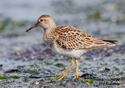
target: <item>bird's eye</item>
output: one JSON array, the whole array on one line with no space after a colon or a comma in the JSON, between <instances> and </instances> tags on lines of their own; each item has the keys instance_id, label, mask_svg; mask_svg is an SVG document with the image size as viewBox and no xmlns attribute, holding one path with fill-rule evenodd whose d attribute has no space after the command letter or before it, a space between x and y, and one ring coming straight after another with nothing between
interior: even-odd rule
<instances>
[{"instance_id":1,"label":"bird's eye","mask_svg":"<svg viewBox=\"0 0 125 88\"><path fill-rule=\"evenodd\" d=\"M44 19L39 20L42 22L43 20Z\"/></svg>"}]
</instances>

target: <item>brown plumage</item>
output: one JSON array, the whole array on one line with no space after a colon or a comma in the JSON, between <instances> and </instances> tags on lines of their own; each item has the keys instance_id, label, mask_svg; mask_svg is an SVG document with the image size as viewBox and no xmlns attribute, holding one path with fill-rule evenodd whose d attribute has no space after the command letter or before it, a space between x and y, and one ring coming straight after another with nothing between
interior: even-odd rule
<instances>
[{"instance_id":1,"label":"brown plumage","mask_svg":"<svg viewBox=\"0 0 125 88\"><path fill-rule=\"evenodd\" d=\"M94 37L86 33L85 32L75 28L68 25L64 25L66 26L58 26L55 31L56 34L54 35L58 37L59 38L56 38L57 43L61 46L59 47L64 47L68 49L89 49L102 47L111 45L115 45L119 42L115 41L107 40L102 40Z\"/></svg>"}]
</instances>

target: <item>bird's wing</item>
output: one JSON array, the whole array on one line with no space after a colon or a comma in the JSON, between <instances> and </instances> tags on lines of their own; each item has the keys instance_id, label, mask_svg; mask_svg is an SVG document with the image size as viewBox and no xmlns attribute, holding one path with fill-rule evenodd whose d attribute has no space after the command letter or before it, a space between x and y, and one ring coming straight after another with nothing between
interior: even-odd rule
<instances>
[{"instance_id":1,"label":"bird's wing","mask_svg":"<svg viewBox=\"0 0 125 88\"><path fill-rule=\"evenodd\" d=\"M66 25L64 26L58 26L56 30L57 35L56 33L56 35L57 37L55 42L57 43L59 47L67 49L86 49L97 48L106 46L111 44L110 42L104 41L100 39L94 37L86 33L85 32L70 26Z\"/></svg>"}]
</instances>

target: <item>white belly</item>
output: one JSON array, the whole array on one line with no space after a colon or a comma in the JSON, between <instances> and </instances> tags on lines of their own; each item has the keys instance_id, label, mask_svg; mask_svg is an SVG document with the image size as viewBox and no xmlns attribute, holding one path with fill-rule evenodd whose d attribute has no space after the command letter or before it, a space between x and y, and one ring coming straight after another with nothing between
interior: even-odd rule
<instances>
[{"instance_id":1,"label":"white belly","mask_svg":"<svg viewBox=\"0 0 125 88\"><path fill-rule=\"evenodd\" d=\"M90 50L86 49L75 49L71 50L62 48L58 48L54 46L53 45L52 50L56 53L64 56L73 57L77 57L78 58L83 54L88 51Z\"/></svg>"}]
</instances>

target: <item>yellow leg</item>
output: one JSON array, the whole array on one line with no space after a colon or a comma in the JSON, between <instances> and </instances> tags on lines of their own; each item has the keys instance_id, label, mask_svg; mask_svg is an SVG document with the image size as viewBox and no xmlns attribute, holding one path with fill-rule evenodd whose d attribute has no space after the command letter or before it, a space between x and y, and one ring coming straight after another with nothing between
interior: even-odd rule
<instances>
[{"instance_id":1,"label":"yellow leg","mask_svg":"<svg viewBox=\"0 0 125 88\"><path fill-rule=\"evenodd\" d=\"M73 78L77 78L81 75L78 74L78 60L75 56L75 60L76 68L76 76Z\"/></svg>"},{"instance_id":2,"label":"yellow leg","mask_svg":"<svg viewBox=\"0 0 125 88\"><path fill-rule=\"evenodd\" d=\"M60 80L64 77L67 76L68 71L69 71L74 64L73 59L72 57L71 59L71 65L70 66L62 76L55 78L56 79Z\"/></svg>"}]
</instances>

